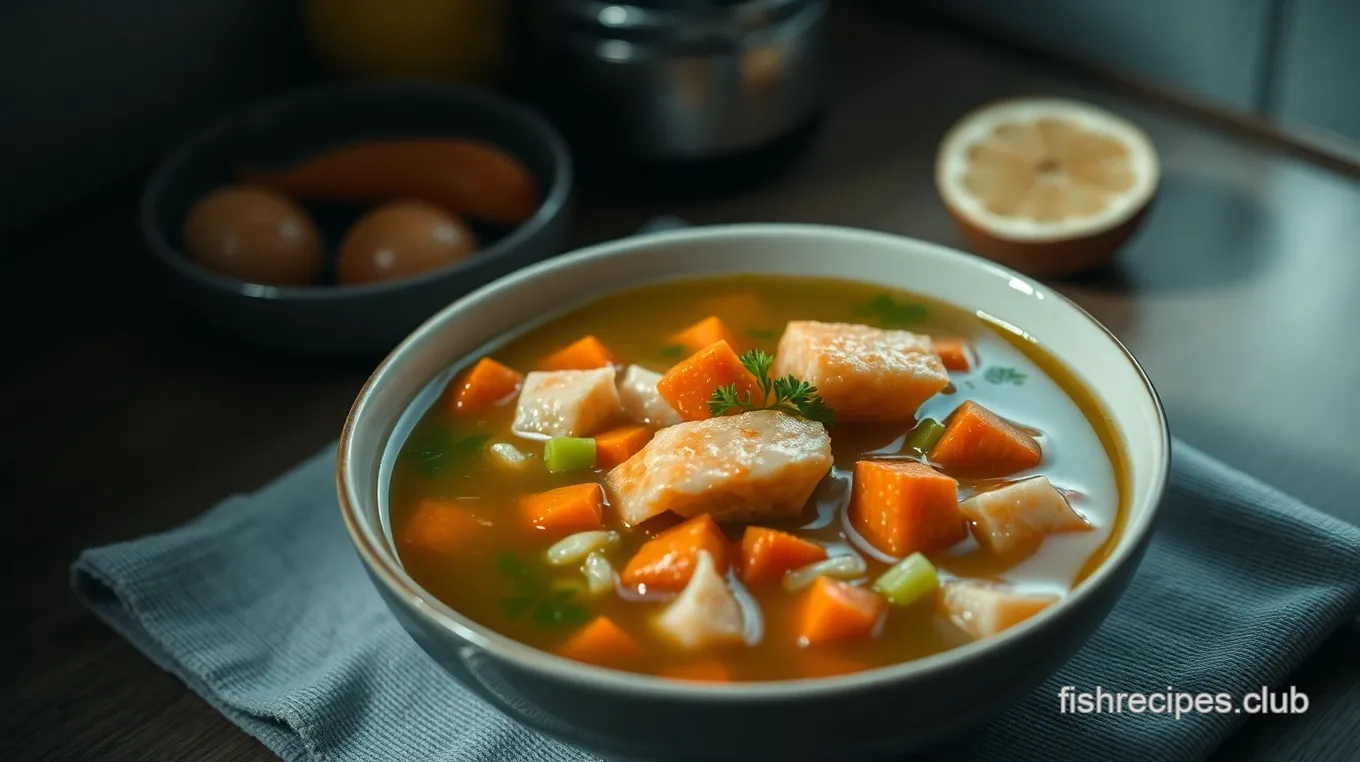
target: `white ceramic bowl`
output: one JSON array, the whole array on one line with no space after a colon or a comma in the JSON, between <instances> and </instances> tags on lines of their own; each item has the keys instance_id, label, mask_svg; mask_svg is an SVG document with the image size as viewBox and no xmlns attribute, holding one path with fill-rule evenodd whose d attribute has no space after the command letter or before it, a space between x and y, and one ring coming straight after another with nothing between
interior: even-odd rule
<instances>
[{"instance_id":1,"label":"white ceramic bowl","mask_svg":"<svg viewBox=\"0 0 1360 762\"><path fill-rule=\"evenodd\" d=\"M837 760L897 756L941 740L998 712L1036 686L1072 655L1107 616L1142 557L1169 474L1170 439L1159 400L1137 363L1104 327L1068 300L1019 274L969 255L915 240L862 230L782 224L688 228L603 244L550 260L500 279L450 305L415 331L375 371L351 410L341 439L338 474L341 509L361 558L397 618L433 659L487 701L529 726L614 758L662 760L717 759ZM1129 491L1125 529L1107 561L1058 604L994 638L921 659L849 676L800 681L723 685L686 684L587 666L517 643L462 616L420 588L403 570L391 543L384 514L387 468L411 419L453 362L492 340L617 291L660 280L726 273L755 273L835 277L905 289L990 315L1031 336L1075 372L1112 418L1128 461Z\"/></svg>"}]
</instances>

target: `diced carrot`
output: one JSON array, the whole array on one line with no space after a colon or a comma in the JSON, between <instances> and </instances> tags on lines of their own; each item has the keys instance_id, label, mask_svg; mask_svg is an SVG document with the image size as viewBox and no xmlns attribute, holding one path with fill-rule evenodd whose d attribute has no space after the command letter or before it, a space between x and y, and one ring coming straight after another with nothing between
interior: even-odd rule
<instances>
[{"instance_id":1,"label":"diced carrot","mask_svg":"<svg viewBox=\"0 0 1360 762\"><path fill-rule=\"evenodd\" d=\"M962 338L938 338L931 341L946 370L966 372L972 368L967 344Z\"/></svg>"},{"instance_id":2,"label":"diced carrot","mask_svg":"<svg viewBox=\"0 0 1360 762\"><path fill-rule=\"evenodd\" d=\"M796 617L796 636L800 645L808 646L872 636L876 633L885 617L888 603L873 591L823 576L817 578L801 600Z\"/></svg>"},{"instance_id":3,"label":"diced carrot","mask_svg":"<svg viewBox=\"0 0 1360 762\"><path fill-rule=\"evenodd\" d=\"M640 547L621 573L621 581L628 586L644 585L650 590L678 591L685 587L694 571L700 549L708 551L720 573L727 571L729 560L728 540L710 515L702 514L660 533Z\"/></svg>"},{"instance_id":4,"label":"diced carrot","mask_svg":"<svg viewBox=\"0 0 1360 762\"><path fill-rule=\"evenodd\" d=\"M545 371L576 370L590 370L618 364L617 356L595 336L588 335L546 357L539 363L539 369Z\"/></svg>"},{"instance_id":5,"label":"diced carrot","mask_svg":"<svg viewBox=\"0 0 1360 762\"><path fill-rule=\"evenodd\" d=\"M828 555L826 549L820 545L781 531L749 525L743 535L740 548L740 566L743 583L753 587L777 583L787 572L826 559Z\"/></svg>"},{"instance_id":6,"label":"diced carrot","mask_svg":"<svg viewBox=\"0 0 1360 762\"><path fill-rule=\"evenodd\" d=\"M631 636L606 616L599 616L571 636L558 650L558 654L567 658L600 666L619 668L627 666L639 660L645 653L643 647Z\"/></svg>"},{"instance_id":7,"label":"diced carrot","mask_svg":"<svg viewBox=\"0 0 1360 762\"><path fill-rule=\"evenodd\" d=\"M742 365L739 357L726 341L718 341L695 353L666 372L657 384L657 392L686 421L702 420L712 417L708 405L715 389L735 384L738 399L745 399L748 393L753 400L760 401L760 392L758 382L754 375Z\"/></svg>"},{"instance_id":8,"label":"diced carrot","mask_svg":"<svg viewBox=\"0 0 1360 762\"><path fill-rule=\"evenodd\" d=\"M1038 465L1042 456L1041 447L1032 436L1006 421L976 402L969 400L960 405L946 420L946 429L929 453L930 460L946 467L970 467L981 468L998 475L1011 473Z\"/></svg>"},{"instance_id":9,"label":"diced carrot","mask_svg":"<svg viewBox=\"0 0 1360 762\"><path fill-rule=\"evenodd\" d=\"M608 470L625 461L642 449L652 437L653 433L651 429L645 426L625 426L602 433L595 437L596 447L596 466Z\"/></svg>"},{"instance_id":10,"label":"diced carrot","mask_svg":"<svg viewBox=\"0 0 1360 762\"><path fill-rule=\"evenodd\" d=\"M706 682L731 682L731 675L729 669L722 661L714 659L704 661L675 665L662 670L660 676L676 680Z\"/></svg>"},{"instance_id":11,"label":"diced carrot","mask_svg":"<svg viewBox=\"0 0 1360 762\"><path fill-rule=\"evenodd\" d=\"M527 496L520 499L519 506L524 523L532 528L563 536L579 532L601 529L603 525L603 494L600 485L594 482L566 486Z\"/></svg>"},{"instance_id":12,"label":"diced carrot","mask_svg":"<svg viewBox=\"0 0 1360 762\"><path fill-rule=\"evenodd\" d=\"M823 649L801 649L797 659L799 671L802 677L811 678L831 677L864 671L873 667L870 663L849 657L834 650Z\"/></svg>"},{"instance_id":13,"label":"diced carrot","mask_svg":"<svg viewBox=\"0 0 1360 762\"><path fill-rule=\"evenodd\" d=\"M721 319L716 316L710 316L667 338L669 344L681 345L693 353L720 341L725 341L735 349L743 345L728 329Z\"/></svg>"},{"instance_id":14,"label":"diced carrot","mask_svg":"<svg viewBox=\"0 0 1360 762\"><path fill-rule=\"evenodd\" d=\"M964 539L968 535L967 523L958 505L956 481L926 465L911 460L893 461L860 460L855 465L849 513L852 525L874 547L893 556L904 557L916 552L928 553L947 548Z\"/></svg>"},{"instance_id":15,"label":"diced carrot","mask_svg":"<svg viewBox=\"0 0 1360 762\"><path fill-rule=\"evenodd\" d=\"M463 551L475 545L492 522L478 516L470 509L453 501L426 499L421 501L407 523L403 535L404 542L429 550L444 554L451 554Z\"/></svg>"},{"instance_id":16,"label":"diced carrot","mask_svg":"<svg viewBox=\"0 0 1360 762\"><path fill-rule=\"evenodd\" d=\"M524 376L513 369L489 358L482 358L450 385L450 411L455 414L468 414L477 412L507 400L520 389Z\"/></svg>"}]
</instances>

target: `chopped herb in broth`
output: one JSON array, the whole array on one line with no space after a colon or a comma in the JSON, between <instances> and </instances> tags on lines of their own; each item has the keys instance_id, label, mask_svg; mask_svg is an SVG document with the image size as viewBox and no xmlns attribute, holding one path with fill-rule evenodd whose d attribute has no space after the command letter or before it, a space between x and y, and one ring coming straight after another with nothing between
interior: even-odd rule
<instances>
[{"instance_id":1,"label":"chopped herb in broth","mask_svg":"<svg viewBox=\"0 0 1360 762\"><path fill-rule=\"evenodd\" d=\"M984 373L984 379L989 383L997 385L1003 385L1008 384L1018 386L1023 384L1029 375L1019 371L1014 368L999 366L993 366L986 369Z\"/></svg>"},{"instance_id":2,"label":"chopped herb in broth","mask_svg":"<svg viewBox=\"0 0 1360 762\"><path fill-rule=\"evenodd\" d=\"M880 327L894 329L908 328L925 320L929 314L929 310L922 304L914 301L899 301L889 294L877 294L865 304L856 307L854 311L855 316L869 318L872 323Z\"/></svg>"},{"instance_id":3,"label":"chopped herb in broth","mask_svg":"<svg viewBox=\"0 0 1360 762\"><path fill-rule=\"evenodd\" d=\"M481 452L482 448L490 439L490 435L476 434L457 439L448 428L434 428L427 431L414 439L406 451L408 458L424 474L435 474L477 455Z\"/></svg>"},{"instance_id":4,"label":"chopped herb in broth","mask_svg":"<svg viewBox=\"0 0 1360 762\"><path fill-rule=\"evenodd\" d=\"M785 680L853 672L919 658L993 635L1069 594L1106 556L1121 528L1124 467L1109 420L1074 376L1041 349L963 310L922 297L836 280L743 276L662 283L614 295L546 323L481 355L460 359L447 402L433 406L404 445L391 479L389 501L397 549L408 572L424 589L472 619L529 645L597 665L682 679L696 659L713 666L706 680Z\"/></svg>"}]
</instances>

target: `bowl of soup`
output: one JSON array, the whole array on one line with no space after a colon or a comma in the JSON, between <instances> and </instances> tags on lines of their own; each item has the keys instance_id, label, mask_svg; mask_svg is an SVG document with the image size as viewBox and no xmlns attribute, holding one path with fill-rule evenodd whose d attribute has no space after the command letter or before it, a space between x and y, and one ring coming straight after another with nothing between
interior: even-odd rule
<instances>
[{"instance_id":1,"label":"bowl of soup","mask_svg":"<svg viewBox=\"0 0 1360 762\"><path fill-rule=\"evenodd\" d=\"M969 255L912 239L844 228L780 224L685 228L591 247L514 273L455 302L417 329L378 368L355 402L339 446L341 510L363 562L396 618L436 663L490 704L530 727L614 760L888 759L938 744L1004 710L1068 660L1108 615L1141 559L1169 475L1169 437L1159 400L1137 363L1109 332L1074 304L1029 278Z\"/></svg>"}]
</instances>

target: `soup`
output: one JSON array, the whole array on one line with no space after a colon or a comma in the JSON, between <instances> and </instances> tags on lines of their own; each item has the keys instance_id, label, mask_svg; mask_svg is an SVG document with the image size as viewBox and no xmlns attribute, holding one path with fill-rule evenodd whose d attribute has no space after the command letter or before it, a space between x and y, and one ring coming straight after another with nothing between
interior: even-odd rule
<instances>
[{"instance_id":1,"label":"soup","mask_svg":"<svg viewBox=\"0 0 1360 762\"><path fill-rule=\"evenodd\" d=\"M466 616L523 643L596 665L684 680L767 681L845 674L919 658L1000 633L1066 596L1105 557L1120 531L1125 475L1109 421L1091 396L1036 343L1005 323L913 295L836 280L746 276L658 283L602 299L461 360L442 394L410 432L392 471L388 504L397 551L407 572L426 590Z\"/></svg>"}]
</instances>

